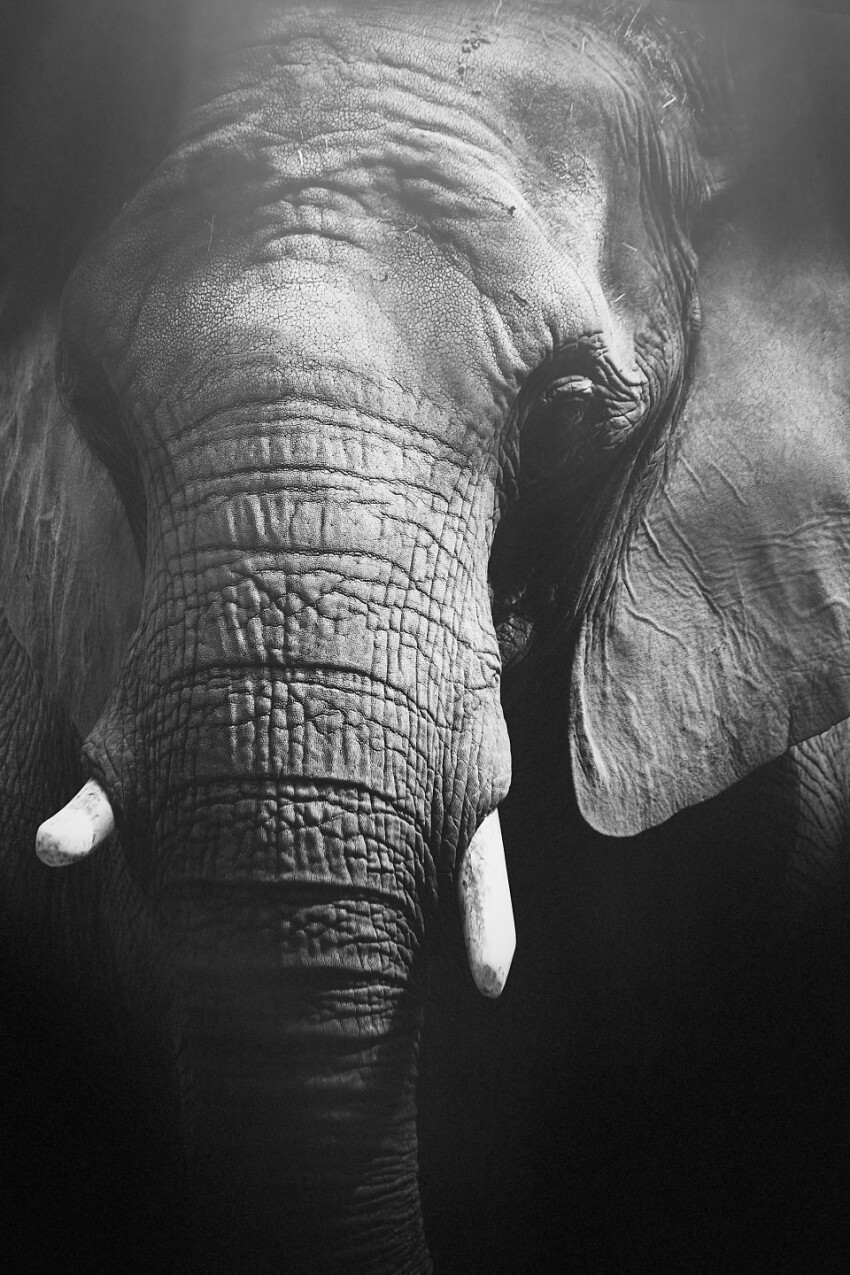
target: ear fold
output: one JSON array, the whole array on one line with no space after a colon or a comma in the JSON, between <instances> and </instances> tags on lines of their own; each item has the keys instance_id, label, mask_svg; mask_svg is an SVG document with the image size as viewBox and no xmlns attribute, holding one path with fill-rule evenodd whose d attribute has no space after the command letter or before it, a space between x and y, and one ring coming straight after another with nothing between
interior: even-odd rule
<instances>
[{"instance_id":1,"label":"ear fold","mask_svg":"<svg viewBox=\"0 0 850 1275\"><path fill-rule=\"evenodd\" d=\"M606 834L625 835L659 823L677 810L712 796L767 761L850 715L850 244L848 240L846 74L850 67L850 38L838 22L820 30L826 39L807 49L810 94L800 115L781 134L760 135L747 177L727 205L701 269L702 336L675 452L628 551L611 608L586 617L578 644L572 682L572 766L577 797L584 816Z\"/></svg>"}]
</instances>

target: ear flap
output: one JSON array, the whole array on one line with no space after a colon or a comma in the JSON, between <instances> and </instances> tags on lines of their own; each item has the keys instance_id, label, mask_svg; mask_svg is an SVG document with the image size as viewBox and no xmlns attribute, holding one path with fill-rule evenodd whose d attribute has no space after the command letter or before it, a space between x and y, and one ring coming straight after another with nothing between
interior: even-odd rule
<instances>
[{"instance_id":1,"label":"ear flap","mask_svg":"<svg viewBox=\"0 0 850 1275\"><path fill-rule=\"evenodd\" d=\"M141 575L129 526L112 484L76 436L58 394L55 370L56 327L54 318L45 318L41 325L5 352L0 363L0 455L4 461L0 481L0 607L35 670L85 738L101 711L138 618L141 596Z\"/></svg>"},{"instance_id":2,"label":"ear flap","mask_svg":"<svg viewBox=\"0 0 850 1275\"><path fill-rule=\"evenodd\" d=\"M612 606L585 619L576 653L571 692L572 768L578 803L588 821L606 834L628 835L658 823L685 806L707 799L801 741L850 716L850 245L847 238L846 76L850 41L836 23L825 50L812 62L811 91L818 113L777 139L727 208L699 276L703 327L690 393L678 428L678 444L623 562Z\"/></svg>"},{"instance_id":3,"label":"ear flap","mask_svg":"<svg viewBox=\"0 0 850 1275\"><path fill-rule=\"evenodd\" d=\"M140 608L141 578L126 520L111 483L75 436L55 388L56 309L64 281L82 247L114 216L158 154L181 90L185 10L170 0L79 0L45 0L37 4L6 0L0 8L0 329L0 609L47 690L85 736L101 710Z\"/></svg>"}]
</instances>

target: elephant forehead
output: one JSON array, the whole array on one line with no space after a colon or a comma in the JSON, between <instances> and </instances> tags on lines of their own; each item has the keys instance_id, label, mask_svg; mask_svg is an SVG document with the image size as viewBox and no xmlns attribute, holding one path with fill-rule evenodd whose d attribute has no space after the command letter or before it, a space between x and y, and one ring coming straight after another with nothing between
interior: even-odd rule
<instances>
[{"instance_id":1,"label":"elephant forehead","mask_svg":"<svg viewBox=\"0 0 850 1275\"><path fill-rule=\"evenodd\" d=\"M511 385L564 340L602 331L630 363L629 335L605 304L599 274L610 217L608 194L619 159L611 145L611 84L594 61L562 48L557 76L534 75L535 92L549 103L529 120L517 93L530 67L526 40L473 38L462 77L453 52L459 30L443 13L441 30L398 50L398 32L373 26L369 39L341 18L284 22L267 42L232 55L186 115L178 145L118 220L88 274L103 331L111 334L118 379L128 383L140 367L168 385L194 347L204 357L221 357L235 333L279 344L288 358L327 357L355 368L377 358L382 376L427 383L453 401L470 395L470 374ZM126 284L115 296L115 276Z\"/></svg>"},{"instance_id":2,"label":"elephant forehead","mask_svg":"<svg viewBox=\"0 0 850 1275\"><path fill-rule=\"evenodd\" d=\"M486 412L494 394L508 402L523 376L558 344L557 330L566 330L573 338L596 333L605 326L603 306L594 306L591 291L564 259L546 262L544 249L524 269L521 240L528 233L520 227L502 264L489 247L492 288L482 289L468 273L469 260L453 259L450 245L437 245L427 232L370 255L344 243L281 230L272 255L258 262L250 240L225 245L215 261L198 259L188 271L183 262L159 260L159 269L139 295L125 298L128 305L142 298L126 328L115 327L119 388L133 387L135 398L158 397L165 386L173 392L212 365L227 366L248 351L267 353L282 369L335 368L342 377L360 374L380 383L416 387L425 398Z\"/></svg>"}]
</instances>

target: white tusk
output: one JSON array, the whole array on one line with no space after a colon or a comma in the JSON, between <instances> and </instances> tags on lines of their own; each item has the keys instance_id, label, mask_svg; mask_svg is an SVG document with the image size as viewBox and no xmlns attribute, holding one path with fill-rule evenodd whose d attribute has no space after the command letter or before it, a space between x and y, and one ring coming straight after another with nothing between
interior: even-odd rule
<instances>
[{"instance_id":1,"label":"white tusk","mask_svg":"<svg viewBox=\"0 0 850 1275\"><path fill-rule=\"evenodd\" d=\"M36 835L36 855L48 866L65 866L83 859L107 839L115 829L115 820L111 805L102 787L94 780L89 780L69 803L40 826Z\"/></svg>"},{"instance_id":2,"label":"white tusk","mask_svg":"<svg viewBox=\"0 0 850 1275\"><path fill-rule=\"evenodd\" d=\"M499 996L505 985L516 946L516 934L498 811L493 811L479 826L463 857L458 883L458 894L468 961L475 984L482 993L491 997Z\"/></svg>"}]
</instances>

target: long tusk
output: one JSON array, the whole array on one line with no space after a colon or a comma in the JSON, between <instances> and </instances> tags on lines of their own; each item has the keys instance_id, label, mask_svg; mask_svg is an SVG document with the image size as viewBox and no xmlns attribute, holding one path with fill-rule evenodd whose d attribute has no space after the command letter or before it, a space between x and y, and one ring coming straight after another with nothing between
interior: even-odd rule
<instances>
[{"instance_id":1,"label":"long tusk","mask_svg":"<svg viewBox=\"0 0 850 1275\"><path fill-rule=\"evenodd\" d=\"M102 787L94 780L89 780L69 803L40 826L36 835L36 855L48 866L66 866L83 859L107 839L115 829L115 820L111 805Z\"/></svg>"},{"instance_id":2,"label":"long tusk","mask_svg":"<svg viewBox=\"0 0 850 1275\"><path fill-rule=\"evenodd\" d=\"M458 894L468 961L475 984L482 993L491 997L499 996L505 985L516 946L515 927L498 811L493 811L480 825L463 857L458 883Z\"/></svg>"}]
</instances>

